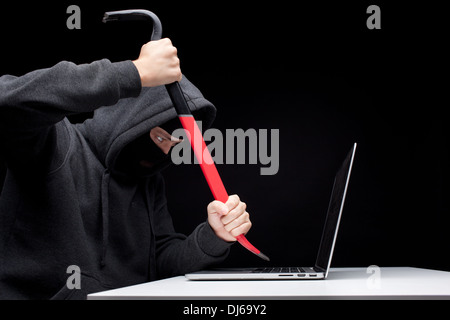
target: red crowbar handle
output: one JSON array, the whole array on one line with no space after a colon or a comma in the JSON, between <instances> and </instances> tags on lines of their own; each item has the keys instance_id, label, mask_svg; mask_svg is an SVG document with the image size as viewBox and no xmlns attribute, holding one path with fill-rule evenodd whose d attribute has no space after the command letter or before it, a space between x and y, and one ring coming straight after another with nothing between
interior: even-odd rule
<instances>
[{"instance_id":1,"label":"red crowbar handle","mask_svg":"<svg viewBox=\"0 0 450 320\"><path fill-rule=\"evenodd\" d=\"M179 115L179 118L186 132L197 159L200 164L201 168L215 199L224 203L227 203L229 197L212 158L203 138L199 128L192 115ZM266 261L270 261L270 259L250 243L243 234L236 237L237 241L243 246L250 251Z\"/></svg>"},{"instance_id":2,"label":"red crowbar handle","mask_svg":"<svg viewBox=\"0 0 450 320\"><path fill-rule=\"evenodd\" d=\"M202 134L191 112L185 99L178 81L166 86L167 91L176 110L179 118L186 133L205 177L215 199L224 203L226 203L229 197L212 158L203 138ZM107 12L104 17L103 22L116 21L139 20L149 20L153 21L153 30L151 39L152 41L161 39L162 35L162 25L158 17L153 13L147 10L125 10L123 11ZM266 261L270 261L270 259L250 243L243 234L235 238L239 243L248 250Z\"/></svg>"}]
</instances>

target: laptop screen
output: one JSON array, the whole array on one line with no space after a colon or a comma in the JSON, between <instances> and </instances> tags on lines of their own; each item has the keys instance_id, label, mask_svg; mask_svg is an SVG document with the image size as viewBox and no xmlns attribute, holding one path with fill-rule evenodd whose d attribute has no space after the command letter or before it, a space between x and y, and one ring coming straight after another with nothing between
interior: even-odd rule
<instances>
[{"instance_id":1,"label":"laptop screen","mask_svg":"<svg viewBox=\"0 0 450 320\"><path fill-rule=\"evenodd\" d=\"M339 224L344 205L345 198L349 181L357 144L355 143L351 151L350 151L336 175L329 205L327 215L316 262L316 267L322 270L326 270L327 274L330 266L335 243L338 231Z\"/></svg>"}]
</instances>

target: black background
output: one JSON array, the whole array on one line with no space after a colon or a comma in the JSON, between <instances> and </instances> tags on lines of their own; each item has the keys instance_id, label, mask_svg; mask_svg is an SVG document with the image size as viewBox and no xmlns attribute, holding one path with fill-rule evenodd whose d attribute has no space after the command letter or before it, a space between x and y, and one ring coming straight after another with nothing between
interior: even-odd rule
<instances>
[{"instance_id":1,"label":"black background","mask_svg":"<svg viewBox=\"0 0 450 320\"><path fill-rule=\"evenodd\" d=\"M280 170L276 176L260 176L260 165L217 165L229 194L238 194L247 204L254 225L247 238L272 259L272 266L311 265L315 260L335 173L354 141L359 143L355 164L332 266L410 266L450 270L449 199L449 148L447 118L448 69L444 63L444 44L448 41L442 7L432 4L393 1L309 2L278 1L274 2L217 2L127 1L122 3L111 1L42 2L1 4L1 49L0 74L20 75L39 68L50 67L63 59L84 64L103 58L118 61L137 58L142 44L149 41L151 26L144 21L103 25L101 21L105 11L138 8L151 10L161 18L165 37L170 37L179 51L183 72L219 110L214 127L224 132L228 129L280 129ZM177 230L187 234L206 218L206 206L213 199L198 166L182 165L165 170L169 205ZM236 244L225 266L264 266L263 262ZM381 7L382 30L368 30L366 9L372 3ZM81 30L68 30L66 9L72 3L81 7Z\"/></svg>"}]
</instances>

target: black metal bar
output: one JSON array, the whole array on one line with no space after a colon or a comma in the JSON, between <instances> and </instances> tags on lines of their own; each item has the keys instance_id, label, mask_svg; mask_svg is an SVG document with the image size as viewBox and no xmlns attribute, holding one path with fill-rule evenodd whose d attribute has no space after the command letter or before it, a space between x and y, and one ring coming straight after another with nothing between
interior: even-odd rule
<instances>
[{"instance_id":1,"label":"black metal bar","mask_svg":"<svg viewBox=\"0 0 450 320\"><path fill-rule=\"evenodd\" d=\"M106 12L104 16L103 21L105 23L112 21L121 21L144 20L149 20L153 21L153 30L151 40L152 41L160 40L162 37L162 24L159 18L152 12L147 10L137 9L131 10L124 10L120 11ZM191 114L191 112L186 101L179 83L176 82L171 84L166 85L166 88L173 104L176 110L178 115L187 115Z\"/></svg>"}]
</instances>

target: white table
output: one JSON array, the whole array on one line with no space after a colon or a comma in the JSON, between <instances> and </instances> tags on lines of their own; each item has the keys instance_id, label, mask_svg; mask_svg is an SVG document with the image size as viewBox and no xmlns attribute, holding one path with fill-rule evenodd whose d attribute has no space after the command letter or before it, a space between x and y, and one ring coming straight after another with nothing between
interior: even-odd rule
<instances>
[{"instance_id":1,"label":"white table","mask_svg":"<svg viewBox=\"0 0 450 320\"><path fill-rule=\"evenodd\" d=\"M144 299L149 300L288 300L315 299L450 299L450 272L404 267L378 268L379 273L368 273L368 268L332 268L326 280L244 281L191 281L182 276L89 295L88 300Z\"/></svg>"}]
</instances>

